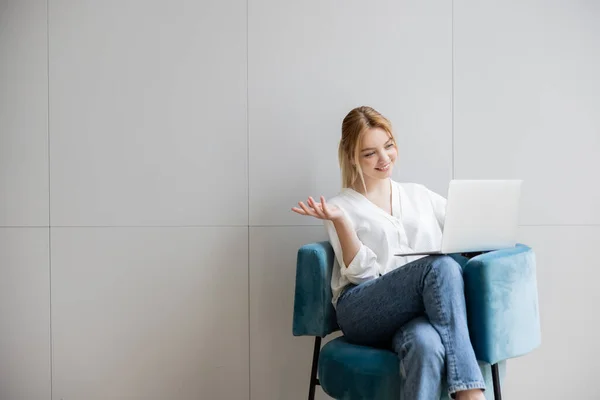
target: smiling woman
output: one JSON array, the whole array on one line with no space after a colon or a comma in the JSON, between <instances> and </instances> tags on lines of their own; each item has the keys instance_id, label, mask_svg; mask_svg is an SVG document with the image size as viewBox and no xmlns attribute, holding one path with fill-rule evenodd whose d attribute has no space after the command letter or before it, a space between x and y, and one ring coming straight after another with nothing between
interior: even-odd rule
<instances>
[{"instance_id":1,"label":"smiling woman","mask_svg":"<svg viewBox=\"0 0 600 400\"><path fill-rule=\"evenodd\" d=\"M363 189L366 193L366 181L370 179L390 178L397 155L397 147L391 124L387 119L370 107L360 107L351 111L345 118L342 124L342 138L339 146L338 155L342 177L343 187L353 187L359 178Z\"/></svg>"},{"instance_id":2,"label":"smiling woman","mask_svg":"<svg viewBox=\"0 0 600 400\"><path fill-rule=\"evenodd\" d=\"M390 178L399 153L389 120L370 107L360 107L350 111L343 121L338 155L344 190L327 202L323 196L318 203L312 197L292 208L294 212L323 220L335 255L331 284L338 323L347 340L362 345L392 348L397 352L404 375L402 392L406 398L428 400L440 398L443 378L447 381L450 394L458 399L482 400L485 386L469 337L460 261L448 256L408 257L393 256L398 251L428 249L440 246L446 199L420 184L395 182Z\"/></svg>"}]
</instances>

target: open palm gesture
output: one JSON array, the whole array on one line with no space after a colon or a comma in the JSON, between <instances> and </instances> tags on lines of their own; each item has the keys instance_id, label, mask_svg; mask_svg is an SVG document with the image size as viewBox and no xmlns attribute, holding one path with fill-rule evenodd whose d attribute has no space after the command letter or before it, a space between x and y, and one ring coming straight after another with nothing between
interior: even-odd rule
<instances>
[{"instance_id":1,"label":"open palm gesture","mask_svg":"<svg viewBox=\"0 0 600 400\"><path fill-rule=\"evenodd\" d=\"M313 198L309 197L307 201L308 206L301 202L298 203L299 207L293 207L292 210L297 213L302 215L311 216L322 220L326 220L335 221L343 218L343 214L342 210L338 207L334 205L328 205L323 196L320 196L320 203L315 202Z\"/></svg>"}]
</instances>

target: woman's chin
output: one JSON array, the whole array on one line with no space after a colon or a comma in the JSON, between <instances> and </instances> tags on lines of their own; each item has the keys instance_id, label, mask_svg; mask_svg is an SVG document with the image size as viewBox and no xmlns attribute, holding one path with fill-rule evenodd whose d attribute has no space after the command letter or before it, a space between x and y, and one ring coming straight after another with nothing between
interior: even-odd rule
<instances>
[{"instance_id":1,"label":"woman's chin","mask_svg":"<svg viewBox=\"0 0 600 400\"><path fill-rule=\"evenodd\" d=\"M371 178L382 180L384 180L392 177L392 169L390 169L386 171L374 171L376 172L372 174Z\"/></svg>"}]
</instances>

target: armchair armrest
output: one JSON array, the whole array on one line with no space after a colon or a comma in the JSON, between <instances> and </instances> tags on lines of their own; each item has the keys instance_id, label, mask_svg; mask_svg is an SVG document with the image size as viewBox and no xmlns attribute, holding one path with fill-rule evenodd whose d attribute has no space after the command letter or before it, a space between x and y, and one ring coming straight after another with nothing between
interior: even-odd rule
<instances>
[{"instance_id":1,"label":"armchair armrest","mask_svg":"<svg viewBox=\"0 0 600 400\"><path fill-rule=\"evenodd\" d=\"M319 242L305 245L300 248L297 255L293 326L293 336L314 336L323 337L339 329L337 324L335 310L332 304L331 279L334 260L334 252L329 242Z\"/></svg>"},{"instance_id":2,"label":"armchair armrest","mask_svg":"<svg viewBox=\"0 0 600 400\"><path fill-rule=\"evenodd\" d=\"M494 251L476 256L469 260L464 268L465 293L471 339L476 355L479 360L494 364L507 359L520 356L528 353L540 345L541 341L536 274L535 255L532 249L524 245L518 245L513 248Z\"/></svg>"}]
</instances>

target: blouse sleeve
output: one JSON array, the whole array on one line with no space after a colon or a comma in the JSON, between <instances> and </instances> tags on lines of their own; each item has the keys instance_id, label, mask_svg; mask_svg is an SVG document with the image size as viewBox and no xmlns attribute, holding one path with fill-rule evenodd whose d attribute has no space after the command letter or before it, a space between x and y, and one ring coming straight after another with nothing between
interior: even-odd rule
<instances>
[{"instance_id":1,"label":"blouse sleeve","mask_svg":"<svg viewBox=\"0 0 600 400\"><path fill-rule=\"evenodd\" d=\"M352 283L357 285L376 278L380 276L381 269L375 253L361 242L359 250L348 266L345 265L341 245L334 225L331 221L325 220L324 224L337 260L341 270L341 275L345 277Z\"/></svg>"}]
</instances>

